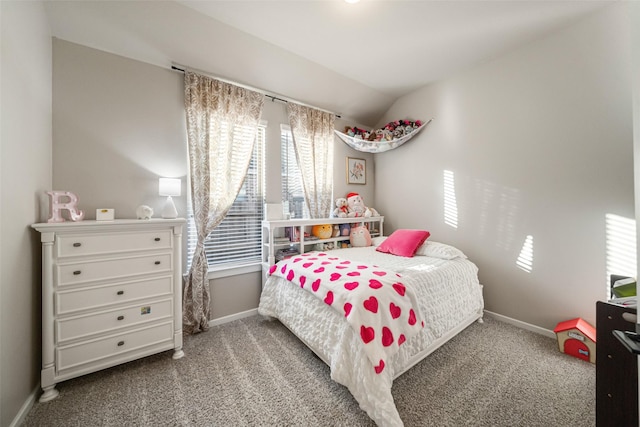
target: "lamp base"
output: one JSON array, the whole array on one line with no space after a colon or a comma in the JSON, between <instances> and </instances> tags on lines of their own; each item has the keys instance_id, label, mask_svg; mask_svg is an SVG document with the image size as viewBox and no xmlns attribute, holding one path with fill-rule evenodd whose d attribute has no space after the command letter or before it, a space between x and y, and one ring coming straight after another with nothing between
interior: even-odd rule
<instances>
[{"instance_id":1,"label":"lamp base","mask_svg":"<svg viewBox=\"0 0 640 427\"><path fill-rule=\"evenodd\" d=\"M171 196L168 196L165 204L161 213L162 218L167 219L173 219L177 218L178 215L177 210Z\"/></svg>"}]
</instances>

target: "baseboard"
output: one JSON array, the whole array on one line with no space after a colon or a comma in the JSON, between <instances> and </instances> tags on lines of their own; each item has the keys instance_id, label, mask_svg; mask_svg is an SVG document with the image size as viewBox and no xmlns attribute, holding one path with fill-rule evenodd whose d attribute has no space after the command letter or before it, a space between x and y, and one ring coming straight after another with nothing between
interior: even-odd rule
<instances>
[{"instance_id":1,"label":"baseboard","mask_svg":"<svg viewBox=\"0 0 640 427\"><path fill-rule=\"evenodd\" d=\"M258 314L258 309L257 308L249 310L243 312L237 313L219 318L213 319L208 322L208 325L211 327L231 322L240 319L252 316Z\"/></svg>"},{"instance_id":2,"label":"baseboard","mask_svg":"<svg viewBox=\"0 0 640 427\"><path fill-rule=\"evenodd\" d=\"M518 320L502 315L489 311L485 310L484 313L498 320L511 324L520 328L526 330L546 336L552 338L557 338L554 332L550 330L546 329Z\"/></svg>"},{"instance_id":3,"label":"baseboard","mask_svg":"<svg viewBox=\"0 0 640 427\"><path fill-rule=\"evenodd\" d=\"M9 427L17 427L22 425L28 414L31 409L36 401L41 389L39 383L30 395L29 395L11 423L10 422Z\"/></svg>"}]
</instances>

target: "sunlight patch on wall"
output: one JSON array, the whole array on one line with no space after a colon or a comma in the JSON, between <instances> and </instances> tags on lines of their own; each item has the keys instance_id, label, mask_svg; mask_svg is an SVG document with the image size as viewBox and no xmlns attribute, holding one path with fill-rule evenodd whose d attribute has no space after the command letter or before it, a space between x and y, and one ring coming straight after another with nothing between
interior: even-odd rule
<instances>
[{"instance_id":1,"label":"sunlight patch on wall","mask_svg":"<svg viewBox=\"0 0 640 427\"><path fill-rule=\"evenodd\" d=\"M496 245L508 252L512 251L513 246L516 242L517 236L516 227L519 216L519 209L520 199L519 190L507 187L502 187L497 202L497 224L495 234Z\"/></svg>"},{"instance_id":2,"label":"sunlight patch on wall","mask_svg":"<svg viewBox=\"0 0 640 427\"><path fill-rule=\"evenodd\" d=\"M533 254L534 256L533 247L533 239L532 235L527 235L519 255L516 262L517 266L524 271L530 273L533 268Z\"/></svg>"},{"instance_id":3,"label":"sunlight patch on wall","mask_svg":"<svg viewBox=\"0 0 640 427\"><path fill-rule=\"evenodd\" d=\"M454 174L452 171L444 170L444 223L456 229L458 225L458 215L457 202L455 192L455 183Z\"/></svg>"},{"instance_id":4,"label":"sunlight patch on wall","mask_svg":"<svg viewBox=\"0 0 640 427\"><path fill-rule=\"evenodd\" d=\"M637 273L636 244L636 220L612 214L606 214L606 255L607 275L606 279L607 299L611 295L610 290L610 278L611 274L636 277Z\"/></svg>"},{"instance_id":5,"label":"sunlight patch on wall","mask_svg":"<svg viewBox=\"0 0 640 427\"><path fill-rule=\"evenodd\" d=\"M520 190L496 184L490 181L480 179L475 181L474 217L478 224L477 229L479 236L490 236L495 246L509 253L516 251L521 243L519 236L518 227L522 223Z\"/></svg>"}]
</instances>

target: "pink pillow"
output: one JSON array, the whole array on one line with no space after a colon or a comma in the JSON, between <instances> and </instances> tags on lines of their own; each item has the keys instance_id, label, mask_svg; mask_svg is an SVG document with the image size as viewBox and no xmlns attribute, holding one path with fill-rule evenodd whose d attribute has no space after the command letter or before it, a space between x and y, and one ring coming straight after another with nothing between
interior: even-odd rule
<instances>
[{"instance_id":1,"label":"pink pillow","mask_svg":"<svg viewBox=\"0 0 640 427\"><path fill-rule=\"evenodd\" d=\"M399 229L394 232L379 245L376 249L377 251L406 257L413 257L417 250L431 234L428 231L422 230Z\"/></svg>"}]
</instances>

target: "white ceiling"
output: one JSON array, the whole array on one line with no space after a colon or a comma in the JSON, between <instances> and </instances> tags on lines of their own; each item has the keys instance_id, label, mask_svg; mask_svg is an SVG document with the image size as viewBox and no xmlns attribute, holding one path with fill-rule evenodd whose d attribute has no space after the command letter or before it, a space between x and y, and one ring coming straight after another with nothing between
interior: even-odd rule
<instances>
[{"instance_id":1,"label":"white ceiling","mask_svg":"<svg viewBox=\"0 0 640 427\"><path fill-rule=\"evenodd\" d=\"M69 41L168 68L173 62L337 113L362 125L374 125L399 97L417 88L478 63L489 60L538 38L610 3L604 0L550 0L530 1L458 0L438 1L362 0L357 4L347 4L343 0L235 1L150 0L146 1L96 0L72 1L50 0L45 3L53 36Z\"/></svg>"},{"instance_id":2,"label":"white ceiling","mask_svg":"<svg viewBox=\"0 0 640 427\"><path fill-rule=\"evenodd\" d=\"M306 1L200 1L180 0L182 4L316 63L395 98L467 66L494 57L543 35L605 5L605 1L550 1L488 1L437 1L363 0L356 4L348 4L342 0Z\"/></svg>"}]
</instances>

